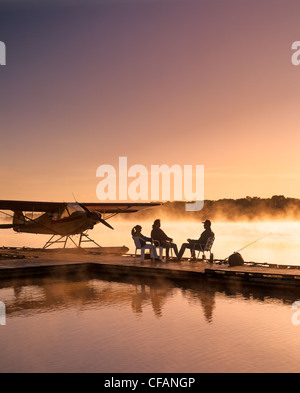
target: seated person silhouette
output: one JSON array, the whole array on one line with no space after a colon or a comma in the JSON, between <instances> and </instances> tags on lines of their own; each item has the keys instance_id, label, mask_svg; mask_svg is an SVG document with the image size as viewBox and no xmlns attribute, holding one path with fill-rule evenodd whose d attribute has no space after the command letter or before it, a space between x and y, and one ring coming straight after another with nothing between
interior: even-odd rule
<instances>
[{"instance_id":1,"label":"seated person silhouette","mask_svg":"<svg viewBox=\"0 0 300 393\"><path fill-rule=\"evenodd\" d=\"M153 254L154 260L159 261L157 260L161 260L158 257L155 245L152 244L152 239L147 237L142 234L142 228L140 225L136 225L132 230L131 233L133 238L138 238L141 248L145 249L149 249ZM151 244L147 244L147 242L150 242Z\"/></svg>"},{"instance_id":2,"label":"seated person silhouette","mask_svg":"<svg viewBox=\"0 0 300 393\"><path fill-rule=\"evenodd\" d=\"M188 239L187 238L188 243L183 243L179 252L178 259L181 259L186 249L190 249L191 253L191 258L195 260L195 251L198 250L203 250L207 242L208 238L213 237L215 236L211 229L211 221L209 220L205 220L207 221L203 222L205 230L203 232L198 240Z\"/></svg>"},{"instance_id":3,"label":"seated person silhouette","mask_svg":"<svg viewBox=\"0 0 300 393\"><path fill-rule=\"evenodd\" d=\"M151 234L151 236L154 241L156 245L162 247L166 249L166 259L169 260L169 249L173 249L177 258L178 258L178 250L177 245L173 243L173 239L167 236L164 231L159 227L161 227L161 223L160 219L158 219L154 221L153 228Z\"/></svg>"}]
</instances>

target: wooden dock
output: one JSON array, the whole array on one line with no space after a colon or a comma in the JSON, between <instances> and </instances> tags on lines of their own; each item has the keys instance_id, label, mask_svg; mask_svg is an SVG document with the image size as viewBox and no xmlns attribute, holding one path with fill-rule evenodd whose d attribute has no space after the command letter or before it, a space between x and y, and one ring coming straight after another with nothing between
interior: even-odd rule
<instances>
[{"instance_id":1,"label":"wooden dock","mask_svg":"<svg viewBox=\"0 0 300 393\"><path fill-rule=\"evenodd\" d=\"M179 262L175 261L167 262L154 262L146 259L142 264L139 258L135 258L131 255L124 254L114 255L102 252L98 249L50 249L46 250L22 248L14 249L7 248L0 250L0 279L27 276L33 276L41 274L60 274L67 271L76 274L76 272L90 271L115 275L131 275L186 280L198 280L203 279L227 282L245 282L253 284L277 286L300 287L300 270L298 266L268 267L263 264L247 263L243 266L231 268L225 264L210 264L204 261L190 262L186 260Z\"/></svg>"}]
</instances>

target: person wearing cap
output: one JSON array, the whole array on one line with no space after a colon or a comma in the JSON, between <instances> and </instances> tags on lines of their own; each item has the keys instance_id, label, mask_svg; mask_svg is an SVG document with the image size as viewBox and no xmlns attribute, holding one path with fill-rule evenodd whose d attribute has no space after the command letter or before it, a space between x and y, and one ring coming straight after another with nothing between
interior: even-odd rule
<instances>
[{"instance_id":1,"label":"person wearing cap","mask_svg":"<svg viewBox=\"0 0 300 393\"><path fill-rule=\"evenodd\" d=\"M205 230L202 233L199 239L195 240L191 239L187 239L188 243L183 243L179 252L178 259L181 259L186 249L190 249L191 251L191 255L192 259L195 259L195 250L200 250L200 246L203 249L205 246L209 237L214 237L214 234L211 229L211 220L207 220L203 222Z\"/></svg>"}]
</instances>

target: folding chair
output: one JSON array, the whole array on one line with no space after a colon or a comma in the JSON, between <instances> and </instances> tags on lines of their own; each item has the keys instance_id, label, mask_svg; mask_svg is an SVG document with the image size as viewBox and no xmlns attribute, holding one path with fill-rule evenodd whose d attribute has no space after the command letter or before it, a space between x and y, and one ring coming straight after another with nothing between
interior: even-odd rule
<instances>
[{"instance_id":1,"label":"folding chair","mask_svg":"<svg viewBox=\"0 0 300 393\"><path fill-rule=\"evenodd\" d=\"M138 237L133 237L133 238L135 245L135 255L134 260L136 260L137 252L139 250L141 250L141 262L144 262L145 250L150 250L150 256L152 260L154 259L152 250L153 246L154 245L149 244L145 244L142 248L140 241L140 238ZM162 249L159 245L160 253L160 259L162 255Z\"/></svg>"},{"instance_id":2,"label":"folding chair","mask_svg":"<svg viewBox=\"0 0 300 393\"><path fill-rule=\"evenodd\" d=\"M211 251L215 238L213 237L209 237L203 249L202 245L199 243L195 243L193 249L193 251L199 251L197 256L196 259L199 259L200 254L202 251L202 260L208 260L206 257L205 252L209 252L210 254L209 260L212 261L213 259L213 255Z\"/></svg>"},{"instance_id":3,"label":"folding chair","mask_svg":"<svg viewBox=\"0 0 300 393\"><path fill-rule=\"evenodd\" d=\"M162 262L163 258L163 247L161 246L159 241L155 240L154 241L152 240L153 241L153 245L157 248L159 249L159 258Z\"/></svg>"}]
</instances>

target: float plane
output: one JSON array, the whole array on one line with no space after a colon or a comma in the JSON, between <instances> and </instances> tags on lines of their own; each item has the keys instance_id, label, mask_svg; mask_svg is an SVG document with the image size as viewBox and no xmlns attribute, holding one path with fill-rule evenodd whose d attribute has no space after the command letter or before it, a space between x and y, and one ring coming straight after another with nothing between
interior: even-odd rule
<instances>
[{"instance_id":1,"label":"float plane","mask_svg":"<svg viewBox=\"0 0 300 393\"><path fill-rule=\"evenodd\" d=\"M0 200L0 213L4 214L13 218L12 224L4 224L0 225L0 229L12 229L17 232L21 232L37 234L47 234L52 235L43 248L47 248L53 244L64 242L65 248L69 238L76 247L81 247L81 242L92 242L99 246L99 245L87 235L87 231L93 229L95 225L99 223L103 224L109 228L114 229L106 220L118 214L123 214L134 213L147 208L161 205L161 203L87 203L45 202ZM77 245L72 236L79 235L79 242ZM10 211L14 213L12 214L3 211ZM38 217L34 218L36 214L40 214Z\"/></svg>"}]
</instances>

